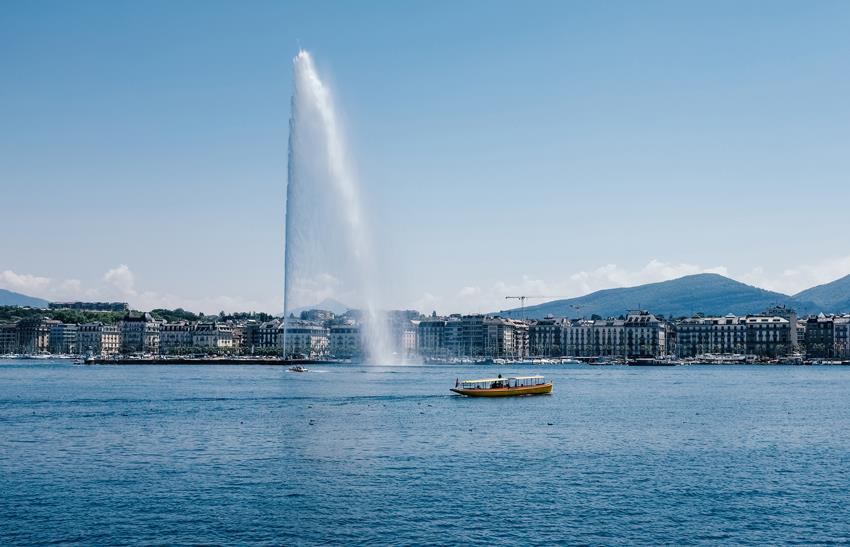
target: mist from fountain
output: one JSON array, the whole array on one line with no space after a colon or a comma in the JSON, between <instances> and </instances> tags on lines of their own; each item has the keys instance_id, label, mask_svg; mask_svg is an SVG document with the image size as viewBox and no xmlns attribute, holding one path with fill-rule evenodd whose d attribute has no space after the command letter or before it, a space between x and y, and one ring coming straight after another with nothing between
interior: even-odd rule
<instances>
[{"instance_id":1,"label":"mist from fountain","mask_svg":"<svg viewBox=\"0 0 850 547\"><path fill-rule=\"evenodd\" d=\"M363 215L359 188L348 154L338 114L330 89L318 75L311 55L302 49L294 58L294 88L291 105L286 212L284 307L285 318L289 318L290 310L314 306L328 297L361 308L365 314L360 326L365 356L369 362L386 363L391 360L386 322L380 310L377 296L375 262L369 230Z\"/></svg>"}]
</instances>

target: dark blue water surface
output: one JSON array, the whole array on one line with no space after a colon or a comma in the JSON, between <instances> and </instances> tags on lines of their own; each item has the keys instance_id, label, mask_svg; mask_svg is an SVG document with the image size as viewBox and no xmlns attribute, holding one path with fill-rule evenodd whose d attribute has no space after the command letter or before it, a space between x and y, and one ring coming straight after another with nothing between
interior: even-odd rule
<instances>
[{"instance_id":1,"label":"dark blue water surface","mask_svg":"<svg viewBox=\"0 0 850 547\"><path fill-rule=\"evenodd\" d=\"M269 366L89 366L0 361L0 544L139 544L548 544L830 543L850 540L850 367L690 367L656 368L553 366L542 370L556 382L554 395L490 400L456 397L448 391L455 379L492 375L493 368L451 366L322 366L304 375ZM500 369L502 374L537 371Z\"/></svg>"}]
</instances>

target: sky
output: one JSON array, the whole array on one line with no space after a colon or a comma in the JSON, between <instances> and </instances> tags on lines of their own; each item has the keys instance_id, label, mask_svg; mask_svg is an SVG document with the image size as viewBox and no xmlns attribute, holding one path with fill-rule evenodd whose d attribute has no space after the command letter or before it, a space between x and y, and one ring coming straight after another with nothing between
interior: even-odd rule
<instances>
[{"instance_id":1,"label":"sky","mask_svg":"<svg viewBox=\"0 0 850 547\"><path fill-rule=\"evenodd\" d=\"M0 183L4 235L0 242L0 287L50 299L126 300L139 309L179 306L197 311L281 311L283 296L284 217L292 59L301 47L309 50L339 105L380 264L383 305L429 312L485 312L506 308L505 295L577 296L597 289L632 285L708 271L788 294L850 274L850 3L843 1L437 2L6 1L0 4Z\"/></svg>"}]
</instances>

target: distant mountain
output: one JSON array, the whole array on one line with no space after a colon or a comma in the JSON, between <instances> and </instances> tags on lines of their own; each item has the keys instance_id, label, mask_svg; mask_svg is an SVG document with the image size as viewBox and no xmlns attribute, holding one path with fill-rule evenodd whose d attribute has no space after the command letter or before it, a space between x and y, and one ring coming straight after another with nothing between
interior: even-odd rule
<instances>
[{"instance_id":1,"label":"distant mountain","mask_svg":"<svg viewBox=\"0 0 850 547\"><path fill-rule=\"evenodd\" d=\"M589 317L595 313L603 317L624 315L628 310L643 309L668 317L689 316L699 312L711 315L758 313L778 304L793 307L800 314L816 312L818 307L812 302L748 285L717 274L706 273L687 276L673 280L631 287L601 290L581 297L554 301L524 308L527 318L541 318L549 314L568 317ZM503 315L518 316L521 312L516 308L509 315L502 311Z\"/></svg>"},{"instance_id":2,"label":"distant mountain","mask_svg":"<svg viewBox=\"0 0 850 547\"><path fill-rule=\"evenodd\" d=\"M332 298L326 298L319 303L314 305L301 307L289 311L289 313L298 317L302 311L306 311L316 309L330 311L337 315L343 314L350 309L348 306Z\"/></svg>"},{"instance_id":3,"label":"distant mountain","mask_svg":"<svg viewBox=\"0 0 850 547\"><path fill-rule=\"evenodd\" d=\"M4 289L0 289L0 306L14 306L40 308L47 308L48 301L41 299L14 292Z\"/></svg>"},{"instance_id":4,"label":"distant mountain","mask_svg":"<svg viewBox=\"0 0 850 547\"><path fill-rule=\"evenodd\" d=\"M824 311L841 312L846 312L850 311L850 274L832 282L816 286L794 295L795 300L809 301L814 303Z\"/></svg>"}]
</instances>

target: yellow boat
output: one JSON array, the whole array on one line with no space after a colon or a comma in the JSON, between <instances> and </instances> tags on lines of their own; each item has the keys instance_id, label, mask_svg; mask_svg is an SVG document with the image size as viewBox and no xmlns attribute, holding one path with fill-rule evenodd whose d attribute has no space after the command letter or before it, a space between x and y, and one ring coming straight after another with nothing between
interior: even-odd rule
<instances>
[{"instance_id":1,"label":"yellow boat","mask_svg":"<svg viewBox=\"0 0 850 547\"><path fill-rule=\"evenodd\" d=\"M530 395L548 394L552 392L553 382L546 382L543 376L523 376L504 378L500 375L496 378L490 378L475 380L456 381L455 387L450 390L461 395L476 397L496 397Z\"/></svg>"}]
</instances>

